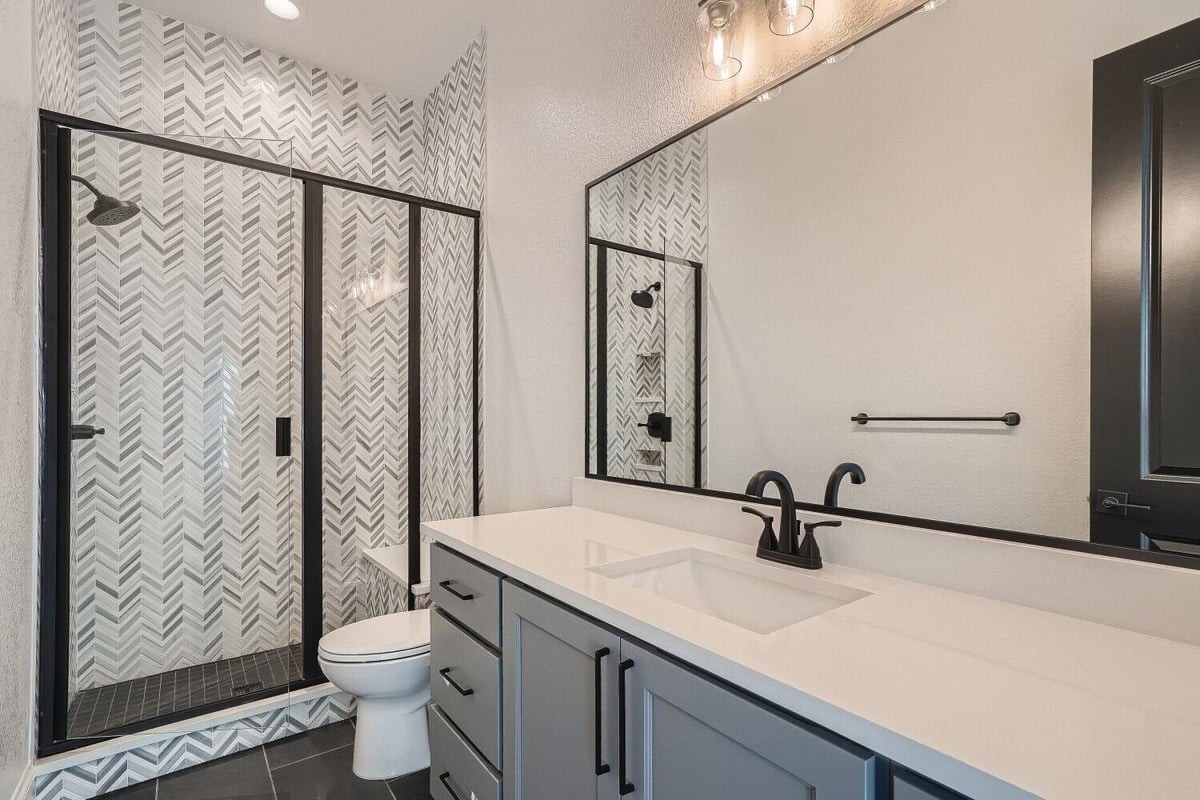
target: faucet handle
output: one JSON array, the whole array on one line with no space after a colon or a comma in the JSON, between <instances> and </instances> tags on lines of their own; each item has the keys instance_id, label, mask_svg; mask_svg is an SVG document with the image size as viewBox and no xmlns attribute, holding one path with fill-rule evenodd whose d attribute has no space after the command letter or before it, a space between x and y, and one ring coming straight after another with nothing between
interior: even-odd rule
<instances>
[{"instance_id":1,"label":"faucet handle","mask_svg":"<svg viewBox=\"0 0 1200 800\"><path fill-rule=\"evenodd\" d=\"M764 525L758 544L759 550L778 551L778 540L774 530L774 516L749 506L742 506L742 511L758 517L763 521Z\"/></svg>"},{"instance_id":2,"label":"faucet handle","mask_svg":"<svg viewBox=\"0 0 1200 800\"><path fill-rule=\"evenodd\" d=\"M843 523L839 520L834 521L822 521L811 523L804 523L803 526L806 534L810 534L819 528L824 527L840 527Z\"/></svg>"},{"instance_id":3,"label":"faucet handle","mask_svg":"<svg viewBox=\"0 0 1200 800\"><path fill-rule=\"evenodd\" d=\"M773 522L774 518L773 515L765 513L759 510L749 506L743 506L741 509L742 512L754 515L766 522Z\"/></svg>"}]
</instances>

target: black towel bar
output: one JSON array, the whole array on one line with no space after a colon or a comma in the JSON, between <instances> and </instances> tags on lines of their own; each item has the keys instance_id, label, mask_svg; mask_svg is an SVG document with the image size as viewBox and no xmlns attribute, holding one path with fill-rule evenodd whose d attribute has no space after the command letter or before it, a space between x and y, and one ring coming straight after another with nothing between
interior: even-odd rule
<instances>
[{"instance_id":1,"label":"black towel bar","mask_svg":"<svg viewBox=\"0 0 1200 800\"><path fill-rule=\"evenodd\" d=\"M1017 412L1008 412L1001 416L995 417L946 416L942 417L933 416L883 417L873 417L865 413L860 413L851 417L851 421L862 425L866 425L871 422L1001 422L1010 427L1018 426L1022 420Z\"/></svg>"}]
</instances>

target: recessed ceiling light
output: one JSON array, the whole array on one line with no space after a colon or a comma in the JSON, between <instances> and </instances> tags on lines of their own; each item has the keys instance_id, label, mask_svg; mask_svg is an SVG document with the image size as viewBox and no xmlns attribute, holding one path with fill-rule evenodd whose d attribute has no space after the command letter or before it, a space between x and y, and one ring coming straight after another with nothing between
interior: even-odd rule
<instances>
[{"instance_id":1,"label":"recessed ceiling light","mask_svg":"<svg viewBox=\"0 0 1200 800\"><path fill-rule=\"evenodd\" d=\"M299 18L301 12L298 6L291 0L264 0L264 5L268 11L278 17L289 21Z\"/></svg>"}]
</instances>

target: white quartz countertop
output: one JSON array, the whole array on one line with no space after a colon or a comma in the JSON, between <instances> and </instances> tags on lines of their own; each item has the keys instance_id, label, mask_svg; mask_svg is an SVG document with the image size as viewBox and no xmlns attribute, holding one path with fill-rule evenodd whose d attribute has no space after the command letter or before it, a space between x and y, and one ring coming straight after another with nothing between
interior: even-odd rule
<instances>
[{"instance_id":1,"label":"white quartz countertop","mask_svg":"<svg viewBox=\"0 0 1200 800\"><path fill-rule=\"evenodd\" d=\"M831 564L812 576L870 593L864 598L768 634L759 634L596 573L588 568L638 556L695 548L753 562L763 568L793 571L755 558L752 546L574 506L424 524L424 533L439 542L567 604L977 800L1040 797L1049 800L1183 800L1200 797L1200 773L1195 766L1200 738L1200 648L1068 617Z\"/></svg>"}]
</instances>

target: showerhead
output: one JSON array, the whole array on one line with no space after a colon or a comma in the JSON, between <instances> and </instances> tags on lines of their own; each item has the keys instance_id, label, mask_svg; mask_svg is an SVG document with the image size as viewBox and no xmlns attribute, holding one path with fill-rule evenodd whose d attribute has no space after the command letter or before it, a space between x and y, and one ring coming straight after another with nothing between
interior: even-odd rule
<instances>
[{"instance_id":1,"label":"showerhead","mask_svg":"<svg viewBox=\"0 0 1200 800\"><path fill-rule=\"evenodd\" d=\"M656 291L661 291L661 282L655 282L649 286L644 290L637 290L631 293L631 299L634 305L639 307L648 309L653 306L654 300L651 290Z\"/></svg>"},{"instance_id":2,"label":"showerhead","mask_svg":"<svg viewBox=\"0 0 1200 800\"><path fill-rule=\"evenodd\" d=\"M101 193L88 181L78 176L73 175L72 180L83 185L97 197L91 210L86 217L90 223L97 226L110 226L119 224L129 220L138 214L140 210L139 206L133 201L124 200Z\"/></svg>"}]
</instances>

